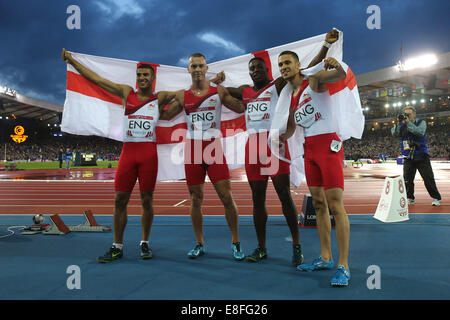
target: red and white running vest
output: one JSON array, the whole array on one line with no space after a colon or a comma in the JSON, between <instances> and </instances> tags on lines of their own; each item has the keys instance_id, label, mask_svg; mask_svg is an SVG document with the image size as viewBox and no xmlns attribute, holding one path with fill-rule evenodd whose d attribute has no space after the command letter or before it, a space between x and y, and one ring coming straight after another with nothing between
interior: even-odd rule
<instances>
[{"instance_id":1,"label":"red and white running vest","mask_svg":"<svg viewBox=\"0 0 450 320\"><path fill-rule=\"evenodd\" d=\"M187 118L187 138L197 140L209 140L213 138L221 138L221 108L222 104L216 87L210 85L208 92L202 96L195 96L191 90L184 90L184 108Z\"/></svg>"},{"instance_id":2,"label":"red and white running vest","mask_svg":"<svg viewBox=\"0 0 450 320\"><path fill-rule=\"evenodd\" d=\"M138 99L137 92L133 91L127 96L124 118L124 142L156 142L156 131L155 133L156 124L159 118L158 97L155 93L151 97L144 101L139 101Z\"/></svg>"},{"instance_id":3,"label":"red and white running vest","mask_svg":"<svg viewBox=\"0 0 450 320\"><path fill-rule=\"evenodd\" d=\"M263 88L257 91L253 91L253 86L244 88L242 95L243 101L246 107L245 113L246 127L248 133L266 132L270 131L270 128L273 116L278 99L278 95L275 83L272 81Z\"/></svg>"},{"instance_id":4,"label":"red and white running vest","mask_svg":"<svg viewBox=\"0 0 450 320\"><path fill-rule=\"evenodd\" d=\"M332 104L330 95L328 91L320 93L314 92L309 85L308 79L303 82L298 95L292 97L291 104L291 108L293 108L294 114L294 120L296 124L304 128L304 133L306 137L335 132L337 131L337 126L333 116Z\"/></svg>"}]
</instances>

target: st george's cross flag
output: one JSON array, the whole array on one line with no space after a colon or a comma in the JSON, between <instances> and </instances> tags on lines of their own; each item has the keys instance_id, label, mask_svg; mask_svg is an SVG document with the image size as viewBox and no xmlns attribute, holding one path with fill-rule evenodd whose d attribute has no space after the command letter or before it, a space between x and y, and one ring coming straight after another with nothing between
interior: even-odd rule
<instances>
[{"instance_id":1,"label":"st george's cross flag","mask_svg":"<svg viewBox=\"0 0 450 320\"><path fill-rule=\"evenodd\" d=\"M70 134L85 135L95 135L123 141L123 120L124 110L120 99L110 94L101 88L91 83L78 73L69 63L67 69L67 81L66 96L62 119L61 130ZM265 60L269 70L269 77L274 79L280 76L277 64L279 52L290 50L298 54L302 66L308 65L313 58L319 53L325 38L325 34L280 46L208 64L207 78L213 78L219 71L224 71L227 79L221 84L226 87L238 87L245 84L253 85L248 70L248 61L254 57L260 57ZM159 120L156 127L157 144L159 161L158 172L158 181L184 179L184 135L186 128L186 116L183 112L169 121ZM245 155L244 151L248 136L245 130L245 119L243 114L236 113L222 106L221 122L222 142L225 154L230 170L244 166ZM82 64L102 77L119 84L125 84L136 88L136 68L141 62L95 56L72 52L72 56ZM150 63L155 69L154 91L174 91L182 89L189 89L191 83L191 77L186 68ZM343 35L340 31L339 39L331 47L327 55L342 60ZM292 167L294 171L303 169ZM303 174L299 171L298 176Z\"/></svg>"}]
</instances>

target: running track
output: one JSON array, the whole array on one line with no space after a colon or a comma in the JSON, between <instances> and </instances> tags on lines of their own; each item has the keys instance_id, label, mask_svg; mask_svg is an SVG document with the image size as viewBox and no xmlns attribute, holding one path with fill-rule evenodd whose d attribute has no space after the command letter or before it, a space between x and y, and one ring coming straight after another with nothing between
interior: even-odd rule
<instances>
[{"instance_id":1,"label":"running track","mask_svg":"<svg viewBox=\"0 0 450 320\"><path fill-rule=\"evenodd\" d=\"M95 214L112 214L114 203L114 185L113 180L115 169L78 169L69 171L63 170L34 171L28 170L0 173L0 214L80 214L86 210L91 210ZM373 214L376 210L384 182L384 177L401 173L401 167L394 164L365 165L361 168L346 167L345 172L345 182L344 203L348 214ZM156 215L188 215L190 202L186 185L184 181L177 182L163 182L157 183L154 196L154 210ZM440 208L431 206L431 200L418 173L416 177L416 205L409 207L409 213L450 213L450 201L447 197L450 193L450 164L444 163L439 165L433 164L438 188L443 198ZM252 202L250 188L247 182L241 178L246 175L241 168L232 172L232 190L240 215L252 215ZM225 211L211 183L206 183L203 210L205 215L222 215ZM269 182L266 204L269 215L282 215L281 205L271 182ZM129 215L141 215L141 208L138 187L135 186L128 208ZM304 194L309 192L304 182L298 189L290 189L299 212L301 211Z\"/></svg>"}]
</instances>

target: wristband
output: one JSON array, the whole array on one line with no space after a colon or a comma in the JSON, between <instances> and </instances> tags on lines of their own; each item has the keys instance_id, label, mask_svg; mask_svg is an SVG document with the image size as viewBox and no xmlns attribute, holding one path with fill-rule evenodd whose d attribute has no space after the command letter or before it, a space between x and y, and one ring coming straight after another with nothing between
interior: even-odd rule
<instances>
[{"instance_id":1,"label":"wristband","mask_svg":"<svg viewBox=\"0 0 450 320\"><path fill-rule=\"evenodd\" d=\"M326 48L330 48L332 44L325 41L324 42L323 46L328 47Z\"/></svg>"}]
</instances>

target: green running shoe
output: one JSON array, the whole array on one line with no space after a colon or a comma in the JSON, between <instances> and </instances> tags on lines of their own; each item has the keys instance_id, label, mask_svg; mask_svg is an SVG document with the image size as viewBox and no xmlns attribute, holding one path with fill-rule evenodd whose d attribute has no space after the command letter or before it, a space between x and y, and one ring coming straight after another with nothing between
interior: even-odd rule
<instances>
[{"instance_id":1,"label":"green running shoe","mask_svg":"<svg viewBox=\"0 0 450 320\"><path fill-rule=\"evenodd\" d=\"M265 259L267 258L267 254L266 250L258 246L251 255L247 255L246 259L250 262L257 262L263 259Z\"/></svg>"},{"instance_id":2,"label":"green running shoe","mask_svg":"<svg viewBox=\"0 0 450 320\"><path fill-rule=\"evenodd\" d=\"M97 261L101 263L106 263L122 258L123 254L123 250L119 249L114 246L112 246L104 255L97 258Z\"/></svg>"},{"instance_id":3,"label":"green running shoe","mask_svg":"<svg viewBox=\"0 0 450 320\"><path fill-rule=\"evenodd\" d=\"M140 245L140 254L141 258L145 260L147 259L151 259L152 257L152 251L149 247L148 243L145 242Z\"/></svg>"},{"instance_id":4,"label":"green running shoe","mask_svg":"<svg viewBox=\"0 0 450 320\"><path fill-rule=\"evenodd\" d=\"M189 258L194 259L205 254L205 250L204 246L199 243L197 243L195 247L190 252L189 250L188 256Z\"/></svg>"}]
</instances>

